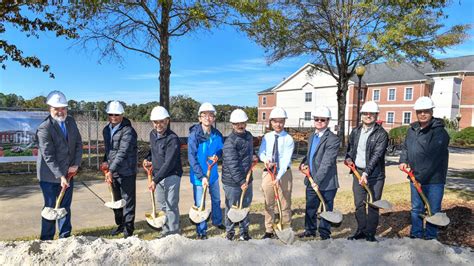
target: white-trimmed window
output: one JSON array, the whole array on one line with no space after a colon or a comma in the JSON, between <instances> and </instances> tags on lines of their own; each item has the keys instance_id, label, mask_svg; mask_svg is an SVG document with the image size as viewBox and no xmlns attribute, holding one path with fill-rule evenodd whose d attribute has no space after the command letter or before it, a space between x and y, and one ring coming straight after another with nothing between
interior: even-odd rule
<instances>
[{"instance_id":1,"label":"white-trimmed window","mask_svg":"<svg viewBox=\"0 0 474 266\"><path fill-rule=\"evenodd\" d=\"M411 122L411 112L403 112L403 124L410 124Z\"/></svg>"},{"instance_id":2,"label":"white-trimmed window","mask_svg":"<svg viewBox=\"0 0 474 266\"><path fill-rule=\"evenodd\" d=\"M395 113L393 112L387 112L386 117L386 123L391 124L393 124L395 119Z\"/></svg>"},{"instance_id":3,"label":"white-trimmed window","mask_svg":"<svg viewBox=\"0 0 474 266\"><path fill-rule=\"evenodd\" d=\"M396 89L394 88L389 88L388 91L387 100L390 101L395 101L396 99Z\"/></svg>"},{"instance_id":4,"label":"white-trimmed window","mask_svg":"<svg viewBox=\"0 0 474 266\"><path fill-rule=\"evenodd\" d=\"M407 87L406 89L405 87L404 95L404 99L405 101L409 101L413 100L413 88L411 87Z\"/></svg>"},{"instance_id":5,"label":"white-trimmed window","mask_svg":"<svg viewBox=\"0 0 474 266\"><path fill-rule=\"evenodd\" d=\"M374 89L373 91L372 100L376 102L380 101L380 89Z\"/></svg>"},{"instance_id":6,"label":"white-trimmed window","mask_svg":"<svg viewBox=\"0 0 474 266\"><path fill-rule=\"evenodd\" d=\"M267 104L267 100L266 96L263 96L262 99L262 105L266 105Z\"/></svg>"},{"instance_id":7,"label":"white-trimmed window","mask_svg":"<svg viewBox=\"0 0 474 266\"><path fill-rule=\"evenodd\" d=\"M304 120L306 121L310 121L311 119L311 112L305 112L304 115Z\"/></svg>"},{"instance_id":8,"label":"white-trimmed window","mask_svg":"<svg viewBox=\"0 0 474 266\"><path fill-rule=\"evenodd\" d=\"M305 95L305 102L312 102L312 92L306 92Z\"/></svg>"},{"instance_id":9,"label":"white-trimmed window","mask_svg":"<svg viewBox=\"0 0 474 266\"><path fill-rule=\"evenodd\" d=\"M262 120L265 121L266 119L266 113L264 112L262 112Z\"/></svg>"}]
</instances>

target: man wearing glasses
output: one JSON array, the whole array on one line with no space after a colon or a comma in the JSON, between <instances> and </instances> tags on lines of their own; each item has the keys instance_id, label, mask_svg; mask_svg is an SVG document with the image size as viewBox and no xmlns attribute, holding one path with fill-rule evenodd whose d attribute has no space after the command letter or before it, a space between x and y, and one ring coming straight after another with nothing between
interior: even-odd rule
<instances>
[{"instance_id":1,"label":"man wearing glasses","mask_svg":"<svg viewBox=\"0 0 474 266\"><path fill-rule=\"evenodd\" d=\"M359 182L354 175L353 184L354 199L356 210L356 217L358 228L354 235L350 236L349 240L365 239L371 242L377 241L375 235L379 220L379 210L369 205L366 212L366 205L364 202L367 198L367 191L362 187L362 183L368 184L369 188L373 194L373 202L381 199L385 178L385 153L388 143L388 134L379 124L375 123L379 112L379 107L374 101L368 101L362 107L360 111L362 124L351 131L345 160L347 164L355 164L357 171L362 174Z\"/></svg>"},{"instance_id":2,"label":"man wearing glasses","mask_svg":"<svg viewBox=\"0 0 474 266\"><path fill-rule=\"evenodd\" d=\"M336 161L337 156L340 145L340 140L328 127L331 116L330 108L323 106L315 109L313 114L315 131L308 139L308 151L300 166L301 169L309 166L311 175L319 189L327 207L327 211L332 211L336 193L339 186L338 181ZM320 205L320 200L308 179L309 178L305 178L306 192L305 230L299 237L302 238L315 237L317 228L322 240L329 239L331 234L331 224L327 221L323 219L320 220L319 229L317 225L317 212Z\"/></svg>"},{"instance_id":3,"label":"man wearing glasses","mask_svg":"<svg viewBox=\"0 0 474 266\"><path fill-rule=\"evenodd\" d=\"M200 202L203 191L203 186L208 186L211 198L212 224L218 228L224 230L223 220L221 208L220 193L217 164L211 168L210 176L206 176L208 165L208 160L222 158L223 138L221 133L213 125L215 121L216 110L212 104L208 103L203 103L198 110L199 124L193 125L190 129L188 140L188 158L190 166L190 180L193 186L195 206L201 206ZM207 239L207 222L204 221L196 225L197 238L202 240Z\"/></svg>"},{"instance_id":4,"label":"man wearing glasses","mask_svg":"<svg viewBox=\"0 0 474 266\"><path fill-rule=\"evenodd\" d=\"M106 175L105 181L111 185L115 200L125 199L126 204L124 208L114 209L115 222L118 227L110 233L116 235L123 233L125 238L133 235L136 203L136 184L137 162L137 134L132 126L131 121L123 116L124 110L122 104L118 101L111 101L107 106L107 110L109 123L103 128L103 136L105 148L103 167L107 167L109 171Z\"/></svg>"},{"instance_id":5,"label":"man wearing glasses","mask_svg":"<svg viewBox=\"0 0 474 266\"><path fill-rule=\"evenodd\" d=\"M262 187L265 199L265 233L262 239L273 238L273 225L275 202L275 195L273 186L277 186L277 189L280 190L280 197L282 208L282 221L283 225L291 225L291 204L292 182L292 174L290 168L291 162L291 158L294 148L294 140L284 129L287 113L282 107L275 107L271 112L269 117L271 126L273 131L265 134L259 149L259 159L264 162L266 168L271 169L276 165L277 169L275 181L272 181L271 176L265 169L262 176Z\"/></svg>"},{"instance_id":6,"label":"man wearing glasses","mask_svg":"<svg viewBox=\"0 0 474 266\"><path fill-rule=\"evenodd\" d=\"M449 136L445 128L443 120L438 118L433 117L434 102L428 97L420 97L415 103L414 107L418 121L411 124L407 132L406 139L402 146L402 152L400 156L400 163L399 168L402 170L409 166L413 172L418 182L422 185L422 189L428 200L433 214L437 213L441 210L441 206L448 167L449 151L448 152ZM423 219L419 216L424 213L424 204L412 182L411 184L411 202L412 206L411 215L411 225L410 237L415 238L436 239L438 235L438 227L426 222L426 230L423 229Z\"/></svg>"}]
</instances>

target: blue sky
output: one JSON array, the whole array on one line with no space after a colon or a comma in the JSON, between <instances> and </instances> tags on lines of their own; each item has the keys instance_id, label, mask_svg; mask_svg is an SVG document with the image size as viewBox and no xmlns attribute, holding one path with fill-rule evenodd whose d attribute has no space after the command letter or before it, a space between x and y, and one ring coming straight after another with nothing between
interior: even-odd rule
<instances>
[{"instance_id":1,"label":"blue sky","mask_svg":"<svg viewBox=\"0 0 474 266\"><path fill-rule=\"evenodd\" d=\"M44 63L49 64L56 77L50 80L48 74L36 69L26 69L8 61L7 70L0 70L0 93L14 93L28 99L41 95L45 96L52 90L62 90L69 99L91 101L121 100L129 104L159 101L158 63L137 53L129 51L123 52L124 58L122 62L108 60L98 63L98 55L91 50L85 51L78 47L71 47L72 42L56 37L52 34L41 34L40 39L27 38L22 34L8 28L5 38L12 40L23 50L25 55L38 55ZM257 106L257 92L275 85L301 67L309 58L292 58L269 65L266 62L264 50L233 28L223 27L209 32L201 32L173 40L171 47L172 64L171 87L171 95L186 94L201 102L208 101L217 104L227 104ZM474 1L456 1L446 10L449 17L445 22L446 26L462 23L474 24ZM461 45L446 50L446 54L437 53L438 58L460 56L474 53L474 29L470 29L469 39Z\"/></svg>"}]
</instances>

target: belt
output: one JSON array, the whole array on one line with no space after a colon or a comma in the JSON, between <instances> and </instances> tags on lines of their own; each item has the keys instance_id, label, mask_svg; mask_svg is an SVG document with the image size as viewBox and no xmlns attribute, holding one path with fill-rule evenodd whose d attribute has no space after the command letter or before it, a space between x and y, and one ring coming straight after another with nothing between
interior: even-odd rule
<instances>
[{"instance_id":1,"label":"belt","mask_svg":"<svg viewBox=\"0 0 474 266\"><path fill-rule=\"evenodd\" d=\"M267 169L265 168L262 170L265 172L267 172ZM287 170L290 170L290 167L287 167Z\"/></svg>"}]
</instances>

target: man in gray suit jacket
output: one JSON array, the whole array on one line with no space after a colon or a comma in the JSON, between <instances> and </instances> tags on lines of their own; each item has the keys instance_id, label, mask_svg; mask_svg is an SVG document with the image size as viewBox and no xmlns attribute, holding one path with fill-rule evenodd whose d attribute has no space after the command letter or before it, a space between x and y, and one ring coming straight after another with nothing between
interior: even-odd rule
<instances>
[{"instance_id":1,"label":"man in gray suit jacket","mask_svg":"<svg viewBox=\"0 0 474 266\"><path fill-rule=\"evenodd\" d=\"M68 187L62 200L60 208L65 208L67 212L66 216L58 220L59 234L60 239L70 236L72 230L71 221L71 213L70 208L72 200L73 188L73 181L66 178L69 173L75 173L80 165L82 156L82 141L81 136L75 121L72 117L67 115L67 101L63 93L58 91L52 91L47 98L50 114L39 126L36 133L39 149L37 161L37 174L43 194L45 202L44 207L54 208L56 199L60 192L62 187ZM56 221L52 221L42 218L41 236L40 240L52 240L55 234L56 225Z\"/></svg>"},{"instance_id":2,"label":"man in gray suit jacket","mask_svg":"<svg viewBox=\"0 0 474 266\"><path fill-rule=\"evenodd\" d=\"M316 108L313 114L314 120L315 131L310 137L308 141L308 151L300 166L300 170L304 167L309 166L311 175L318 187L324 199L328 211L332 211L336 193L339 186L338 182L336 162L340 141L338 137L332 132L328 128L331 116L330 109L324 106ZM306 192L305 230L299 237L301 238L310 237L315 237L317 228L322 240L329 239L331 234L330 230L331 225L328 221L321 219L318 228L317 223L317 211L320 204L320 200L307 178L305 178Z\"/></svg>"}]
</instances>

